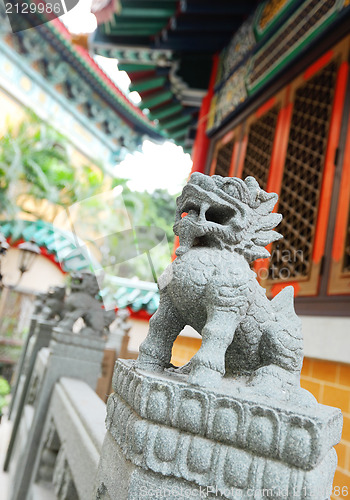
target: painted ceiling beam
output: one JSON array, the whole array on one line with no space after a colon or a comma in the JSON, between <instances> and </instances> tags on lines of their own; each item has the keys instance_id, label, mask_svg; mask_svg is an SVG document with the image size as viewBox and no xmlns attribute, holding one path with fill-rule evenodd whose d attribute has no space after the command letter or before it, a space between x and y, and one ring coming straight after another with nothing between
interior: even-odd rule
<instances>
[{"instance_id":1,"label":"painted ceiling beam","mask_svg":"<svg viewBox=\"0 0 350 500\"><path fill-rule=\"evenodd\" d=\"M177 117L167 121L168 122L163 122L162 121L161 126L166 129L169 134L170 136L171 134L171 129L178 127L178 126L187 124L192 121L192 116L190 115L184 115L186 116L180 115L182 116L177 116Z\"/></svg>"},{"instance_id":2,"label":"painted ceiling beam","mask_svg":"<svg viewBox=\"0 0 350 500\"><path fill-rule=\"evenodd\" d=\"M164 20L156 20L143 17L137 18L123 17L115 15L112 21L112 25L117 26L121 28L127 28L132 29L140 27L154 28L156 30L160 30L164 25ZM167 18L165 18L166 23Z\"/></svg>"},{"instance_id":3,"label":"painted ceiling beam","mask_svg":"<svg viewBox=\"0 0 350 500\"><path fill-rule=\"evenodd\" d=\"M212 53L222 49L230 36L228 33L212 33L210 37L206 34L200 35L193 33L193 36L172 36L176 33L167 32L167 39L165 40L159 36L155 37L154 42L155 48L183 51L188 51L190 46L192 53L200 53L207 52Z\"/></svg>"},{"instance_id":4,"label":"painted ceiling beam","mask_svg":"<svg viewBox=\"0 0 350 500\"><path fill-rule=\"evenodd\" d=\"M212 32L216 26L220 26L220 31L227 31L231 33L237 29L241 24L241 20L234 16L226 15L226 16L188 15L184 14L180 16L173 16L170 20L170 29L182 32L193 32L197 31L202 32Z\"/></svg>"},{"instance_id":5,"label":"painted ceiling beam","mask_svg":"<svg viewBox=\"0 0 350 500\"><path fill-rule=\"evenodd\" d=\"M134 63L128 63L124 62L122 63L118 63L118 66L119 70L128 72L133 73L135 73L145 71L151 71L155 69L157 65L140 64Z\"/></svg>"},{"instance_id":6,"label":"painted ceiling beam","mask_svg":"<svg viewBox=\"0 0 350 500\"><path fill-rule=\"evenodd\" d=\"M183 115L193 115L194 113L198 113L198 109L199 110L198 106L194 107L195 106L186 106L184 107L183 108Z\"/></svg>"},{"instance_id":7,"label":"painted ceiling beam","mask_svg":"<svg viewBox=\"0 0 350 500\"><path fill-rule=\"evenodd\" d=\"M214 26L209 38L207 33L189 32L182 32L170 31L166 29L162 30L160 35L162 40L170 42L175 42L179 41L183 42L188 43L187 51L189 51L193 42L200 43L205 42L212 42L216 40L226 40L228 36L227 33L223 33L219 28L214 28Z\"/></svg>"},{"instance_id":8,"label":"painted ceiling beam","mask_svg":"<svg viewBox=\"0 0 350 500\"><path fill-rule=\"evenodd\" d=\"M174 8L171 7L169 8L160 7L156 8L149 8L145 7L132 8L130 7L124 7L118 17L123 18L123 17L138 18L147 18L154 19L159 18L165 20L165 21L174 14Z\"/></svg>"},{"instance_id":9,"label":"painted ceiling beam","mask_svg":"<svg viewBox=\"0 0 350 500\"><path fill-rule=\"evenodd\" d=\"M118 59L125 62L138 62L148 64L156 63L160 59L164 60L165 64L170 63L172 56L172 52L169 50L150 48L150 41L149 37L144 37L110 36L105 32L104 27L106 25L100 25L92 35L89 44L90 50L97 54L99 54Z\"/></svg>"},{"instance_id":10,"label":"painted ceiling beam","mask_svg":"<svg viewBox=\"0 0 350 500\"><path fill-rule=\"evenodd\" d=\"M164 77L155 77L141 80L137 81L130 85L130 91L133 91L142 92L161 87L163 87L165 83L166 79L166 77L162 76Z\"/></svg>"},{"instance_id":11,"label":"painted ceiling beam","mask_svg":"<svg viewBox=\"0 0 350 500\"><path fill-rule=\"evenodd\" d=\"M180 130L173 132L170 133L169 136L174 139L180 140L180 138L185 138L185 137L187 134L188 129L186 126L185 128L181 128Z\"/></svg>"},{"instance_id":12,"label":"painted ceiling beam","mask_svg":"<svg viewBox=\"0 0 350 500\"><path fill-rule=\"evenodd\" d=\"M106 29L106 25L100 25L99 29L94 33L94 40L92 43L92 47L94 42L99 45L101 45L101 48L113 48L121 46L125 46L125 49L120 48L120 50L131 49L136 48L149 49L149 37L145 36L136 36L132 37L124 35L120 36L114 34L110 35L108 34ZM106 47L102 47L105 43Z\"/></svg>"},{"instance_id":13,"label":"painted ceiling beam","mask_svg":"<svg viewBox=\"0 0 350 500\"><path fill-rule=\"evenodd\" d=\"M113 50L112 55L111 53L110 57L112 56L120 61L129 62L137 64L139 62L148 64L148 63L151 59L151 54L149 49L148 53L145 52L142 54L129 48L127 51L123 50Z\"/></svg>"},{"instance_id":14,"label":"painted ceiling beam","mask_svg":"<svg viewBox=\"0 0 350 500\"><path fill-rule=\"evenodd\" d=\"M165 92L158 93L155 95L142 100L142 101L140 105L141 109L150 108L157 106L169 100L173 97L173 95L171 91L163 91Z\"/></svg>"},{"instance_id":15,"label":"painted ceiling beam","mask_svg":"<svg viewBox=\"0 0 350 500\"><path fill-rule=\"evenodd\" d=\"M152 110L153 111L149 114L149 118L152 120L158 119L159 120L163 119L179 112L183 109L182 108L181 104L173 103L175 104L170 104L161 108L157 108Z\"/></svg>"},{"instance_id":16,"label":"painted ceiling beam","mask_svg":"<svg viewBox=\"0 0 350 500\"><path fill-rule=\"evenodd\" d=\"M157 5L170 4L176 4L177 0L120 0L122 5L148 5L150 4L153 5L159 4Z\"/></svg>"},{"instance_id":17,"label":"painted ceiling beam","mask_svg":"<svg viewBox=\"0 0 350 500\"><path fill-rule=\"evenodd\" d=\"M248 15L252 10L256 4L256 1L252 0L246 0L243 2L228 2L224 0L201 0L199 3L195 0L181 0L180 5L180 12L184 12L194 14L208 14L212 15L223 14L232 14L241 16Z\"/></svg>"},{"instance_id":18,"label":"painted ceiling beam","mask_svg":"<svg viewBox=\"0 0 350 500\"><path fill-rule=\"evenodd\" d=\"M154 8L157 7L161 7L165 5L169 8L171 5L174 9L176 6L177 0L120 0L121 5L122 9L126 7L131 7L135 8L148 7Z\"/></svg>"},{"instance_id":19,"label":"painted ceiling beam","mask_svg":"<svg viewBox=\"0 0 350 500\"><path fill-rule=\"evenodd\" d=\"M120 0L122 8L127 6L136 8L144 6L145 7L152 7L163 6L164 4L168 7L172 5L175 8L177 1L178 0Z\"/></svg>"},{"instance_id":20,"label":"painted ceiling beam","mask_svg":"<svg viewBox=\"0 0 350 500\"><path fill-rule=\"evenodd\" d=\"M144 26L140 26L132 28L117 25L112 27L110 32L111 36L116 35L120 36L127 35L130 37L137 36L151 36L155 33L160 32L159 31L163 25L158 29L155 29L150 27Z\"/></svg>"}]
</instances>

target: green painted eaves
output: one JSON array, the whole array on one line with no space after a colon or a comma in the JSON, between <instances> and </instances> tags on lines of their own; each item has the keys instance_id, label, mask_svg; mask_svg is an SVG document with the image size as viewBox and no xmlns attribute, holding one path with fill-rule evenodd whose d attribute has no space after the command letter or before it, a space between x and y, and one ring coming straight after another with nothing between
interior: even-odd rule
<instances>
[{"instance_id":1,"label":"green painted eaves","mask_svg":"<svg viewBox=\"0 0 350 500\"><path fill-rule=\"evenodd\" d=\"M181 115L173 118L164 122L162 122L162 127L166 129L169 133L171 136L171 132L168 130L181 126L179 125L183 125L187 124L192 121L192 116L190 115Z\"/></svg>"},{"instance_id":2,"label":"green painted eaves","mask_svg":"<svg viewBox=\"0 0 350 500\"><path fill-rule=\"evenodd\" d=\"M175 103L174 104L168 105L163 108L159 109L153 109L149 115L150 119L154 120L155 119L161 120L179 112L183 109L180 103Z\"/></svg>"},{"instance_id":3,"label":"green painted eaves","mask_svg":"<svg viewBox=\"0 0 350 500\"><path fill-rule=\"evenodd\" d=\"M114 91L111 86L107 83L85 59L59 31L52 22L50 22L45 24L45 26L68 50L79 62L93 78L93 79L98 81L100 87L104 89L122 109L121 114L125 113L126 118L130 115L130 120L144 130L144 133L148 133L152 136L156 135L159 139L164 135L157 125L153 123L145 116L144 117L137 112L133 104Z\"/></svg>"},{"instance_id":4,"label":"green painted eaves","mask_svg":"<svg viewBox=\"0 0 350 500\"><path fill-rule=\"evenodd\" d=\"M150 78L139 80L130 85L129 91L133 91L142 92L154 89L161 87L163 87L166 81L166 77L161 77L163 76L157 77L158 76Z\"/></svg>"},{"instance_id":5,"label":"green painted eaves","mask_svg":"<svg viewBox=\"0 0 350 500\"><path fill-rule=\"evenodd\" d=\"M149 108L160 105L161 104L171 99L172 99L173 95L171 91L162 91L164 92L160 92L153 96L143 99L140 106L142 109Z\"/></svg>"},{"instance_id":6,"label":"green painted eaves","mask_svg":"<svg viewBox=\"0 0 350 500\"><path fill-rule=\"evenodd\" d=\"M100 294L103 299L105 306L122 308L129 307L135 312L143 310L152 315L158 308L160 298L159 295L159 291L156 283L137 281L114 276L107 276L106 279L107 285L101 290Z\"/></svg>"},{"instance_id":7,"label":"green painted eaves","mask_svg":"<svg viewBox=\"0 0 350 500\"><path fill-rule=\"evenodd\" d=\"M9 221L0 221L0 230L4 235L13 244L21 240L27 241L32 240L40 247L46 249L48 253L53 255L56 262L61 265L65 272L84 271L92 270L92 266L96 269L100 267L98 262L87 252L86 245L69 231L65 231L41 220L36 221L14 220Z\"/></svg>"}]
</instances>

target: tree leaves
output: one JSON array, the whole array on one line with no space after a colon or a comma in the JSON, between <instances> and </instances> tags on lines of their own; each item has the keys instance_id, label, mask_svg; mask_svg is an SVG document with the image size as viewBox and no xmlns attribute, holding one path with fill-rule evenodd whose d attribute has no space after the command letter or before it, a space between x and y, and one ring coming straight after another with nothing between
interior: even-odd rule
<instances>
[{"instance_id":1,"label":"tree leaves","mask_svg":"<svg viewBox=\"0 0 350 500\"><path fill-rule=\"evenodd\" d=\"M68 141L59 133L30 111L28 117L16 127L9 125L7 133L0 139L0 212L7 217L13 217L18 211L22 210L26 197L30 196L38 200L46 199L53 204L66 207L81 199L91 196L100 190L103 182L103 173L100 168L87 165L79 168L71 164L68 152ZM34 211L34 215L39 216L38 212ZM28 206L24 209L28 212Z\"/></svg>"}]
</instances>

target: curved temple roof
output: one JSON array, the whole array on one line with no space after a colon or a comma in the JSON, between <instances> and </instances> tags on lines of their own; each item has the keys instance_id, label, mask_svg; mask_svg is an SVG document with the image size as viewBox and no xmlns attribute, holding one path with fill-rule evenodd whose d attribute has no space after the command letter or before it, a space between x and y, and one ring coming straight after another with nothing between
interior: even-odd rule
<instances>
[{"instance_id":1,"label":"curved temple roof","mask_svg":"<svg viewBox=\"0 0 350 500\"><path fill-rule=\"evenodd\" d=\"M118 59L118 67L128 72L132 82L131 90L138 91L143 99L140 107L150 109L149 118L158 120L160 129L189 152L194 140L200 105L208 86L212 63L212 56L227 44L236 30L257 5L257 0L246 0L242 2L231 2L223 0L118 0L93 0L92 11L96 16L100 26L90 39L90 49L103 56Z\"/></svg>"},{"instance_id":2,"label":"curved temple roof","mask_svg":"<svg viewBox=\"0 0 350 500\"><path fill-rule=\"evenodd\" d=\"M49 223L40 220L36 221L14 220L10 221L0 221L0 230L14 247L23 241L33 240L41 249L41 254L48 258L64 272L89 271L100 269L100 264L94 259L84 243L69 231L62 230ZM147 320L156 311L159 304L159 291L156 283L133 280L109 275L105 280L106 284L100 293L105 305L120 308L128 307L133 316Z\"/></svg>"},{"instance_id":3,"label":"curved temple roof","mask_svg":"<svg viewBox=\"0 0 350 500\"><path fill-rule=\"evenodd\" d=\"M158 129L157 125L152 121L136 106L129 100L123 92L119 89L99 66L95 62L87 50L80 46L71 44L70 34L63 24L59 19L55 19L41 28L47 27L54 36L53 43L56 43L58 48L62 50L62 46L72 54L75 58L74 65L75 69L80 64L87 72L84 76L88 77L88 81L92 83L97 83L102 87L95 89L103 95L106 91L111 98L119 115L124 118L134 126L139 133L146 134L159 140L162 136Z\"/></svg>"},{"instance_id":4,"label":"curved temple roof","mask_svg":"<svg viewBox=\"0 0 350 500\"><path fill-rule=\"evenodd\" d=\"M88 120L92 127L96 127L97 134L102 135L110 142L111 148L116 154L123 150L134 151L139 147L144 136L161 142L164 138L156 122L151 120L143 113L141 109L134 105L121 90L117 87L92 58L86 48L74 44L68 31L58 18L38 25L38 14L22 16L19 14L22 29L12 34L9 28L4 30L6 14L0 10L0 22L4 22L0 30L4 51L7 47L15 50L27 65L28 71L35 72L52 91L59 98L68 99L73 114L80 115L82 123Z\"/></svg>"},{"instance_id":5,"label":"curved temple roof","mask_svg":"<svg viewBox=\"0 0 350 500\"><path fill-rule=\"evenodd\" d=\"M100 267L88 251L84 242L80 241L71 232L62 230L49 223L40 220L36 221L14 220L9 221L0 221L0 230L13 246L15 246L23 241L33 240L41 249L42 255L53 261L63 272L86 271L91 270L93 264L96 268Z\"/></svg>"}]
</instances>

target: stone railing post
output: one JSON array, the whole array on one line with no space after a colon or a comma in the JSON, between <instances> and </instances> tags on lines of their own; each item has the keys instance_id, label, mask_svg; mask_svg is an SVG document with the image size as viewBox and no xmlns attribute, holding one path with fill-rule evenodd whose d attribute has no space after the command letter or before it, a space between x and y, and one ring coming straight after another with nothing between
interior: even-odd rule
<instances>
[{"instance_id":1,"label":"stone railing post","mask_svg":"<svg viewBox=\"0 0 350 500\"><path fill-rule=\"evenodd\" d=\"M44 372L36 383L36 388L31 391L31 403L34 408L32 420L29 426L27 438L25 443L18 443L21 448L20 456L15 456L10 468L11 477L13 478L9 500L26 500L31 485L35 479L33 474L39 446L42 437L43 427L55 383L62 377L76 378L84 381L95 390L98 377L100 373L105 342L102 338L79 335L55 326L47 353ZM15 437L12 448L16 449L17 445Z\"/></svg>"},{"instance_id":2,"label":"stone railing post","mask_svg":"<svg viewBox=\"0 0 350 500\"><path fill-rule=\"evenodd\" d=\"M37 354L40 349L49 345L50 337L50 328L38 328L38 323L54 326L63 313L65 293L65 287L59 286L49 288L48 292L39 294L34 304L34 311L27 336L21 352L21 356L16 369L15 379L9 411L9 418L13 420L16 416L16 408L18 407L19 401L26 397L23 393L24 375L30 378ZM47 337L45 332L48 333Z\"/></svg>"},{"instance_id":3,"label":"stone railing post","mask_svg":"<svg viewBox=\"0 0 350 500\"><path fill-rule=\"evenodd\" d=\"M30 340L34 334L39 317L36 315L32 315L28 333L21 351L21 355L15 370L13 388L11 392L11 401L9 407L8 416L10 420L13 415L13 411L19 388L20 384L20 379L24 372L24 367Z\"/></svg>"},{"instance_id":4,"label":"stone railing post","mask_svg":"<svg viewBox=\"0 0 350 500\"><path fill-rule=\"evenodd\" d=\"M31 337L27 348L23 363L23 369L19 376L15 392L13 396L14 400L12 406L12 417L13 423L11 436L4 464L4 471L8 470L14 445L17 435L18 430L28 395L28 391L30 386L34 368L38 353L43 348L49 346L52 334L52 330L55 323L51 321L45 321L41 320L35 320L35 332Z\"/></svg>"}]
</instances>

